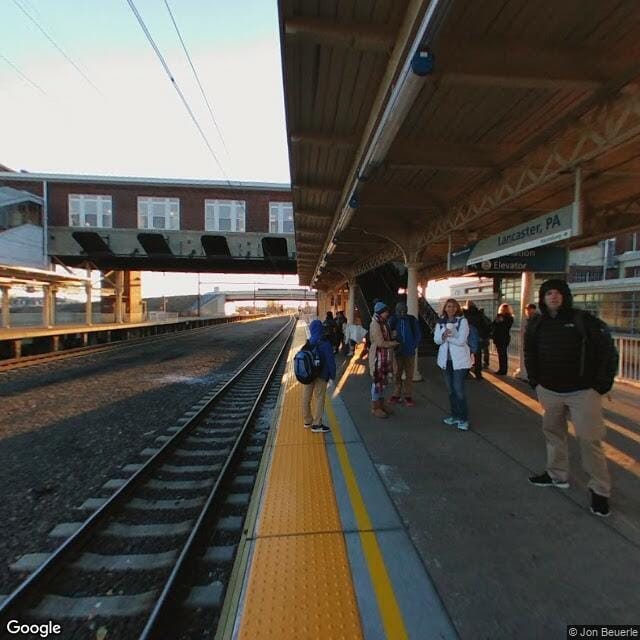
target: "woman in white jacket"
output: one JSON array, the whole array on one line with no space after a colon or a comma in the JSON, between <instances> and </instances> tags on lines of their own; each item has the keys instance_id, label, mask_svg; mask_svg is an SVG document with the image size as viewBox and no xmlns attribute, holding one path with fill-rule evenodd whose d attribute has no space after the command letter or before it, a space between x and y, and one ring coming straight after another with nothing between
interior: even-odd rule
<instances>
[{"instance_id":1,"label":"woman in white jacket","mask_svg":"<svg viewBox=\"0 0 640 640\"><path fill-rule=\"evenodd\" d=\"M444 306L444 311L436 327L434 334L434 342L439 345L437 364L444 372L444 377L449 395L452 415L443 419L446 424L454 425L461 430L469 430L467 401L465 391L465 381L468 371L471 367L471 355L467 340L469 333L469 325L458 302L454 299L448 299Z\"/></svg>"}]
</instances>

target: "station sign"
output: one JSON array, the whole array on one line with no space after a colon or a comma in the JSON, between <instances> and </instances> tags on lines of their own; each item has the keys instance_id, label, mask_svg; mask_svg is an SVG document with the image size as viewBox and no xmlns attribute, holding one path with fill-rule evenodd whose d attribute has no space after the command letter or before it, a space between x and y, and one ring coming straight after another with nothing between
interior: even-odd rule
<instances>
[{"instance_id":1,"label":"station sign","mask_svg":"<svg viewBox=\"0 0 640 640\"><path fill-rule=\"evenodd\" d=\"M530 249L557 242L574 236L580 233L577 209L573 203L560 209L543 215L488 238L483 239L476 243L467 258L467 265L478 264L504 256L512 255Z\"/></svg>"},{"instance_id":2,"label":"station sign","mask_svg":"<svg viewBox=\"0 0 640 640\"><path fill-rule=\"evenodd\" d=\"M493 275L528 272L543 273L565 273L567 264L567 251L566 247L544 246L517 252L510 255L483 261L477 264L468 266L467 270L475 272L479 275Z\"/></svg>"}]
</instances>

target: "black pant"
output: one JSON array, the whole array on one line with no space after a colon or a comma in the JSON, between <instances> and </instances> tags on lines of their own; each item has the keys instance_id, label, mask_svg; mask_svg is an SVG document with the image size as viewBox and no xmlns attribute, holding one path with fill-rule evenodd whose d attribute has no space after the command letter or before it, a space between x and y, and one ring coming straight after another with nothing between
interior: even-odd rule
<instances>
[{"instance_id":1,"label":"black pant","mask_svg":"<svg viewBox=\"0 0 640 640\"><path fill-rule=\"evenodd\" d=\"M494 341L498 355L499 364L498 373L502 374L506 374L508 371L508 358L507 351L509 342L505 343L495 343Z\"/></svg>"},{"instance_id":2,"label":"black pant","mask_svg":"<svg viewBox=\"0 0 640 640\"><path fill-rule=\"evenodd\" d=\"M490 360L489 349L490 344L488 339L483 339L481 342L482 361L484 368L488 368Z\"/></svg>"}]
</instances>

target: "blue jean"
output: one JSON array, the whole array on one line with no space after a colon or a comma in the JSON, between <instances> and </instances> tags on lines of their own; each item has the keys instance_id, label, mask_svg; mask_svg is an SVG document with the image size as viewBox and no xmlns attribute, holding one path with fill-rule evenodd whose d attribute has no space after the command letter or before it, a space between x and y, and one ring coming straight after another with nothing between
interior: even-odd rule
<instances>
[{"instance_id":1,"label":"blue jean","mask_svg":"<svg viewBox=\"0 0 640 640\"><path fill-rule=\"evenodd\" d=\"M457 419L465 421L468 420L468 413L467 402L465 392L465 380L468 370L466 369L453 370L452 362L448 360L446 369L444 371L444 377L449 395L452 416Z\"/></svg>"},{"instance_id":2,"label":"blue jean","mask_svg":"<svg viewBox=\"0 0 640 640\"><path fill-rule=\"evenodd\" d=\"M384 400L384 386L381 392L377 391L375 383L373 383L371 389L371 397L373 401L382 400Z\"/></svg>"}]
</instances>

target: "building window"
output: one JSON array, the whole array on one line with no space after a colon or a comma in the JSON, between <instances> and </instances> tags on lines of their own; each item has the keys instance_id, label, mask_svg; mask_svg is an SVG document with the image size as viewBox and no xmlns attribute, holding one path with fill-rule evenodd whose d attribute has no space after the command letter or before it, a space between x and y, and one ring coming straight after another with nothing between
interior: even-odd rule
<instances>
[{"instance_id":1,"label":"building window","mask_svg":"<svg viewBox=\"0 0 640 640\"><path fill-rule=\"evenodd\" d=\"M205 200L205 231L233 232L245 232L245 201L221 200Z\"/></svg>"},{"instance_id":2,"label":"building window","mask_svg":"<svg viewBox=\"0 0 640 640\"><path fill-rule=\"evenodd\" d=\"M294 233L293 210L292 203L284 203L270 202L269 219L269 233Z\"/></svg>"},{"instance_id":3,"label":"building window","mask_svg":"<svg viewBox=\"0 0 640 640\"><path fill-rule=\"evenodd\" d=\"M180 230L179 198L172 198L138 197L138 229Z\"/></svg>"},{"instance_id":4,"label":"building window","mask_svg":"<svg viewBox=\"0 0 640 640\"><path fill-rule=\"evenodd\" d=\"M80 227L112 228L112 200L111 196L97 195L91 195L69 194L68 199L69 221L69 226Z\"/></svg>"}]
</instances>

